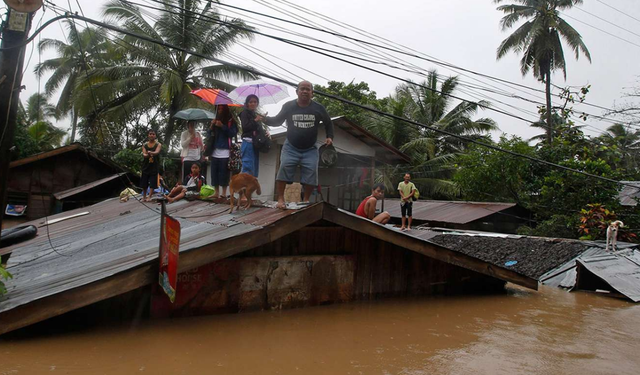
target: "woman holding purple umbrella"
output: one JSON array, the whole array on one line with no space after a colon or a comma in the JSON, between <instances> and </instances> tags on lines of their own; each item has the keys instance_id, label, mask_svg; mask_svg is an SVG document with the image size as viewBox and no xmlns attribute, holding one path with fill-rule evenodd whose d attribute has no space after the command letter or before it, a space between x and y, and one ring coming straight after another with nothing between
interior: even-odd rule
<instances>
[{"instance_id":1,"label":"woman holding purple umbrella","mask_svg":"<svg viewBox=\"0 0 640 375\"><path fill-rule=\"evenodd\" d=\"M241 147L242 163L242 173L247 173L257 178L259 173L259 152L253 147L253 137L262 125L258 122L261 118L256 114L256 110L259 104L259 100L257 96L252 94L246 97L244 109L240 114L240 119L242 127L242 143Z\"/></svg>"}]
</instances>

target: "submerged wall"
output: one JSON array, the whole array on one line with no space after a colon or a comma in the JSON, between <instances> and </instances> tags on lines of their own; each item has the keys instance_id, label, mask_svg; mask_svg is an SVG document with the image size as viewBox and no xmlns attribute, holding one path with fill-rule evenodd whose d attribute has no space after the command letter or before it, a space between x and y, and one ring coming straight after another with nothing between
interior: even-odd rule
<instances>
[{"instance_id":1,"label":"submerged wall","mask_svg":"<svg viewBox=\"0 0 640 375\"><path fill-rule=\"evenodd\" d=\"M266 245L255 248L234 257L223 259L179 275L176 303L171 304L166 296L156 289L152 295L151 314L156 317L169 316L184 316L232 312L303 307L340 302L395 296L409 296L497 291L503 289L505 283L500 280L436 260L389 243L341 227L317 226L305 228Z\"/></svg>"}]
</instances>

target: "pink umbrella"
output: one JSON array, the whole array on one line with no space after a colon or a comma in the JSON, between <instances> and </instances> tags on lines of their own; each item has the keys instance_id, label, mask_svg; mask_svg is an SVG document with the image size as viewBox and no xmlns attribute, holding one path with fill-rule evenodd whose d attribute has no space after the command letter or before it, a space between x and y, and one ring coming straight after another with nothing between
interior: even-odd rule
<instances>
[{"instance_id":1,"label":"pink umbrella","mask_svg":"<svg viewBox=\"0 0 640 375\"><path fill-rule=\"evenodd\" d=\"M276 104L289 96L286 86L278 83L260 80L256 81L245 82L229 93L229 98L234 101L240 103L244 103L247 97L252 94L257 96L260 100L260 105L269 104Z\"/></svg>"}]
</instances>

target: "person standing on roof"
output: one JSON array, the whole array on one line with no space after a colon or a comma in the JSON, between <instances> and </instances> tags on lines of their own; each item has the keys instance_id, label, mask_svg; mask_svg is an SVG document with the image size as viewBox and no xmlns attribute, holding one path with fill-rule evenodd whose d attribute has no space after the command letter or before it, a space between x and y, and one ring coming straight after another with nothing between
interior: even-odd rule
<instances>
[{"instance_id":1,"label":"person standing on roof","mask_svg":"<svg viewBox=\"0 0 640 375\"><path fill-rule=\"evenodd\" d=\"M148 132L148 142L145 143L142 148L143 160L142 167L141 180L140 184L142 189L142 197L143 201L149 201L153 192L158 186L158 178L160 158L159 155L161 151L161 144L157 142L156 133L152 128ZM147 191L150 186L150 190L149 196L147 196Z\"/></svg>"},{"instance_id":2,"label":"person standing on roof","mask_svg":"<svg viewBox=\"0 0 640 375\"><path fill-rule=\"evenodd\" d=\"M211 158L211 183L215 188L215 194L212 198L216 199L220 197L225 200L230 179L230 171L228 167L232 140L238 134L238 127L227 105L218 105L216 112L216 118L211 122L208 132L207 130L208 140L205 155Z\"/></svg>"},{"instance_id":3,"label":"person standing on roof","mask_svg":"<svg viewBox=\"0 0 640 375\"><path fill-rule=\"evenodd\" d=\"M255 95L251 94L246 97L244 109L239 115L242 128L242 144L241 148L242 164L242 173L247 173L257 178L259 173L259 152L254 147L253 142L253 138L260 128L262 126L259 121L260 117L255 113L259 105L259 98Z\"/></svg>"},{"instance_id":4,"label":"person standing on roof","mask_svg":"<svg viewBox=\"0 0 640 375\"><path fill-rule=\"evenodd\" d=\"M324 107L313 100L313 85L307 81L303 81L298 84L296 91L298 98L284 104L279 114L274 117L267 117L263 119L268 126L279 126L286 121L287 137L281 152L281 164L276 179L276 188L278 199L277 208L285 208L284 194L286 183L293 183L295 172L299 165L301 174L300 182L304 187L304 201L308 202L313 191L318 186L318 168L319 156L316 144L319 125L324 124L326 135L325 145L332 145L334 136L332 121Z\"/></svg>"},{"instance_id":5,"label":"person standing on roof","mask_svg":"<svg viewBox=\"0 0 640 375\"><path fill-rule=\"evenodd\" d=\"M365 198L360 204L356 211L356 215L357 215L381 224L387 224L391 217L388 212L383 212L375 216L376 205L377 207L377 201L382 199L384 196L385 186L380 183L373 186L371 195Z\"/></svg>"},{"instance_id":6,"label":"person standing on roof","mask_svg":"<svg viewBox=\"0 0 640 375\"><path fill-rule=\"evenodd\" d=\"M416 188L414 184L410 181L411 177L409 173L404 174L404 180L399 183L398 188L401 198L401 230L411 230L412 218L412 212L413 198L416 192ZM407 216L408 218L408 225L405 227Z\"/></svg>"}]
</instances>

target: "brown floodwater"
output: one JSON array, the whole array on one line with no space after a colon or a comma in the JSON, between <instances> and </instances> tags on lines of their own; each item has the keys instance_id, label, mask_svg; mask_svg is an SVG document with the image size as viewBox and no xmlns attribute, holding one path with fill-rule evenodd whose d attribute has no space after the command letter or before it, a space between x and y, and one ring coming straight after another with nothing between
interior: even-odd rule
<instances>
[{"instance_id":1,"label":"brown floodwater","mask_svg":"<svg viewBox=\"0 0 640 375\"><path fill-rule=\"evenodd\" d=\"M247 313L166 320L147 320L134 324L104 325L75 329L71 332L39 333L0 338L0 374L355 374L639 374L640 367L640 306L604 296L584 293L568 293L559 289L543 287L539 293L509 286L508 293L501 295L398 299L353 303L283 311Z\"/></svg>"}]
</instances>

